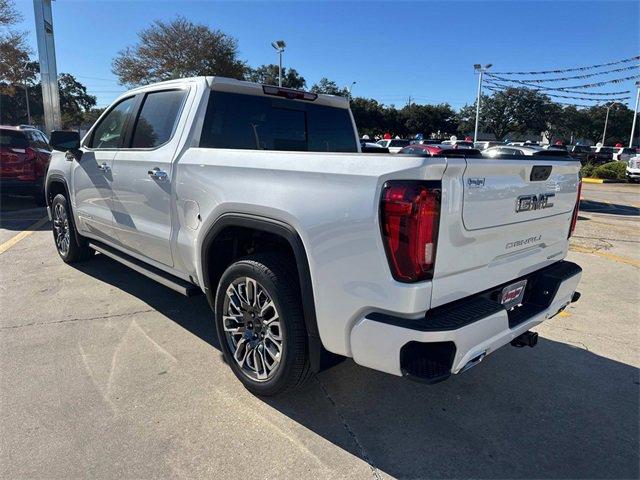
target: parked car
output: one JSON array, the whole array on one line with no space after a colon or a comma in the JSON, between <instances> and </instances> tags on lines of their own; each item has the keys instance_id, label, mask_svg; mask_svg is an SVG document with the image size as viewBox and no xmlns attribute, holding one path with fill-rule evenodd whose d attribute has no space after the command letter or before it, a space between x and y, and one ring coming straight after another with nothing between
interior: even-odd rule
<instances>
[{"instance_id":1,"label":"parked car","mask_svg":"<svg viewBox=\"0 0 640 480\"><path fill-rule=\"evenodd\" d=\"M626 176L629 182L635 183L640 181L640 155L636 155L632 157L627 161Z\"/></svg>"},{"instance_id":2,"label":"parked car","mask_svg":"<svg viewBox=\"0 0 640 480\"><path fill-rule=\"evenodd\" d=\"M377 143L373 143L367 139L360 139L361 151L363 153L389 153L389 149Z\"/></svg>"},{"instance_id":3,"label":"parked car","mask_svg":"<svg viewBox=\"0 0 640 480\"><path fill-rule=\"evenodd\" d=\"M52 132L51 144L56 150L47 176L46 191L57 253L67 264L89 259L96 250L187 296L203 292L214 310L213 319L223 356L236 377L257 395L273 395L301 386L313 374L349 356L359 365L432 384L469 369L503 345L534 346L538 337L529 329L555 315L580 296L575 292L581 276L580 266L564 260L577 218L580 162L549 158L543 163L521 157L490 166L485 158L435 156L358 154L358 137L347 99L217 77L198 77L147 85L124 93L105 111L82 140L77 132Z\"/></svg>"},{"instance_id":4,"label":"parked car","mask_svg":"<svg viewBox=\"0 0 640 480\"><path fill-rule=\"evenodd\" d=\"M476 157L481 156L480 150L467 148L457 148L457 146L449 144L441 145L427 145L415 144L403 148L397 153L404 154L411 154L433 156L460 157Z\"/></svg>"},{"instance_id":5,"label":"parked car","mask_svg":"<svg viewBox=\"0 0 640 480\"><path fill-rule=\"evenodd\" d=\"M615 148L613 155L613 160L618 161L622 161L627 162L631 158L636 155L636 148L628 148L622 147L620 148Z\"/></svg>"},{"instance_id":6,"label":"parked car","mask_svg":"<svg viewBox=\"0 0 640 480\"><path fill-rule=\"evenodd\" d=\"M27 126L0 126L0 191L4 194L18 194L31 196L37 205L45 206L44 182L51 156L51 150L48 139L44 133L33 127Z\"/></svg>"},{"instance_id":7,"label":"parked car","mask_svg":"<svg viewBox=\"0 0 640 480\"><path fill-rule=\"evenodd\" d=\"M568 151L572 157L580 160L584 164L590 163L594 162L596 157L595 153L590 146L582 145L575 145L569 147Z\"/></svg>"},{"instance_id":8,"label":"parked car","mask_svg":"<svg viewBox=\"0 0 640 480\"><path fill-rule=\"evenodd\" d=\"M505 143L500 141L477 141L479 142L474 142L474 148L475 148L481 151L491 147L496 146L505 145Z\"/></svg>"},{"instance_id":9,"label":"parked car","mask_svg":"<svg viewBox=\"0 0 640 480\"><path fill-rule=\"evenodd\" d=\"M491 158L515 158L532 156L541 157L554 157L572 159L566 150L556 149L545 149L541 147L533 146L507 146L491 147L481 152L483 156Z\"/></svg>"},{"instance_id":10,"label":"parked car","mask_svg":"<svg viewBox=\"0 0 640 480\"><path fill-rule=\"evenodd\" d=\"M410 141L403 139L385 139L377 141L377 144L388 149L390 153L396 153L400 151L405 146L409 145Z\"/></svg>"},{"instance_id":11,"label":"parked car","mask_svg":"<svg viewBox=\"0 0 640 480\"><path fill-rule=\"evenodd\" d=\"M458 147L459 148L475 148L473 143L472 141L460 140L450 141L452 140L446 140L442 142L441 141L441 145L454 145Z\"/></svg>"},{"instance_id":12,"label":"parked car","mask_svg":"<svg viewBox=\"0 0 640 480\"><path fill-rule=\"evenodd\" d=\"M601 163L607 163L613 161L614 149L613 147L603 146L599 146L601 147L595 146L597 147L591 147L593 152L595 156L594 159L594 163L600 164Z\"/></svg>"}]
</instances>

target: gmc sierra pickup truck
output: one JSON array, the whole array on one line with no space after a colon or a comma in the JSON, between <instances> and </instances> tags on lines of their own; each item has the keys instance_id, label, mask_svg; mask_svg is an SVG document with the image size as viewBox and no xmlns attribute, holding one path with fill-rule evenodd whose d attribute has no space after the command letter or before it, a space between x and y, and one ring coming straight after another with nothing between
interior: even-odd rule
<instances>
[{"instance_id":1,"label":"gmc sierra pickup truck","mask_svg":"<svg viewBox=\"0 0 640 480\"><path fill-rule=\"evenodd\" d=\"M201 77L163 82L131 90L114 101L81 141L77 132L53 132L51 142L55 150L46 180L46 195L56 248L65 263L88 260L96 250L187 296L203 292L209 301L223 354L234 374L256 395L274 395L301 385L311 374L348 357L363 366L433 384L464 371L503 345L533 346L538 338L528 329L553 316L579 297L580 266L563 260L577 219L581 164L569 158L486 158L465 156L463 150L433 156L415 155L361 154L355 125L347 99L216 77Z\"/></svg>"}]
</instances>

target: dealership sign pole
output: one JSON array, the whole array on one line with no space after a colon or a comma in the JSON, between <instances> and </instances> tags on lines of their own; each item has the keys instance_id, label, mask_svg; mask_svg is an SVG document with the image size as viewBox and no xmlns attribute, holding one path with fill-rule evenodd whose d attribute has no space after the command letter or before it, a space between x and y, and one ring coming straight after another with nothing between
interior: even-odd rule
<instances>
[{"instance_id":1,"label":"dealership sign pole","mask_svg":"<svg viewBox=\"0 0 640 480\"><path fill-rule=\"evenodd\" d=\"M483 75L493 64L487 64L483 67L479 64L474 64L474 71L479 74L478 88L477 92L476 113L475 125L473 141L476 142L478 141L479 115L480 111L480 107L482 87Z\"/></svg>"},{"instance_id":2,"label":"dealership sign pole","mask_svg":"<svg viewBox=\"0 0 640 480\"><path fill-rule=\"evenodd\" d=\"M46 133L49 134L54 130L61 128L61 117L55 53L51 0L33 0L39 58L39 62Z\"/></svg>"}]
</instances>

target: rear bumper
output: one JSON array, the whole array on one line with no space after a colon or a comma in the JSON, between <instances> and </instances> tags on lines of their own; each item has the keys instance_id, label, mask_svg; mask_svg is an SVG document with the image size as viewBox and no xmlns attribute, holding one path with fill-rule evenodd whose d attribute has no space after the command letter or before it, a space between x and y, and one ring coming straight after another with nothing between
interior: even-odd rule
<instances>
[{"instance_id":1,"label":"rear bumper","mask_svg":"<svg viewBox=\"0 0 640 480\"><path fill-rule=\"evenodd\" d=\"M626 170L626 175L628 178L632 178L635 179L640 178L640 169L638 168L631 168L627 167Z\"/></svg>"},{"instance_id":2,"label":"rear bumper","mask_svg":"<svg viewBox=\"0 0 640 480\"><path fill-rule=\"evenodd\" d=\"M574 300L574 294L581 277L581 268L574 263L562 261L521 278L529 280L522 305L508 312L495 298L495 293L501 290L503 285L431 310L419 319L408 319L380 313L372 313L359 320L351 331L351 348L355 362L364 366L396 375L402 375L431 383L443 380L476 364L486 356L536 325L558 313ZM510 284L521 279L514 279Z\"/></svg>"}]
</instances>

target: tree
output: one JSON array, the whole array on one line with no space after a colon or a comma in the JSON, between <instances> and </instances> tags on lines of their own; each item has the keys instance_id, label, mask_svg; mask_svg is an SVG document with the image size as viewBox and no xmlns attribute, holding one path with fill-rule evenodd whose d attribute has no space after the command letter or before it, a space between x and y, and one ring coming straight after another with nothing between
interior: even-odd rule
<instances>
[{"instance_id":1,"label":"tree","mask_svg":"<svg viewBox=\"0 0 640 480\"><path fill-rule=\"evenodd\" d=\"M351 110L360 136L365 135L373 136L381 133L385 129L384 118L384 106L373 99L369 99L360 97L355 97L351 103Z\"/></svg>"},{"instance_id":2,"label":"tree","mask_svg":"<svg viewBox=\"0 0 640 480\"><path fill-rule=\"evenodd\" d=\"M349 91L346 87L341 89L337 86L336 82L332 81L325 77L322 77L318 83L313 85L310 92L321 94L325 94L349 97Z\"/></svg>"},{"instance_id":3,"label":"tree","mask_svg":"<svg viewBox=\"0 0 640 480\"><path fill-rule=\"evenodd\" d=\"M91 111L96 104L96 98L88 94L85 86L76 80L72 74L63 73L58 76L58 81L62 118L63 128L76 127L85 124L85 114ZM3 91L0 95L0 124L18 124L27 122L26 111L24 104L24 94L11 95ZM41 87L40 83L36 83L27 87L29 98L33 123L37 124L43 122L43 105Z\"/></svg>"},{"instance_id":4,"label":"tree","mask_svg":"<svg viewBox=\"0 0 640 480\"><path fill-rule=\"evenodd\" d=\"M23 18L15 8L13 4L10 0L0 0L0 27L5 27L14 25Z\"/></svg>"},{"instance_id":5,"label":"tree","mask_svg":"<svg viewBox=\"0 0 640 480\"><path fill-rule=\"evenodd\" d=\"M269 85L278 85L278 65L272 64L267 65L262 65L254 69L248 68L247 80L258 83ZM282 86L284 87L296 89L304 89L306 86L306 80L293 68L288 69L284 67L282 69Z\"/></svg>"},{"instance_id":6,"label":"tree","mask_svg":"<svg viewBox=\"0 0 640 480\"><path fill-rule=\"evenodd\" d=\"M180 16L170 22L156 21L138 34L139 42L134 46L121 50L112 63L112 71L118 77L121 84L131 86L142 85L174 78L204 75L216 75L240 79L244 78L247 66L237 58L238 51L236 39L216 29L210 29L207 25L193 23Z\"/></svg>"}]
</instances>

